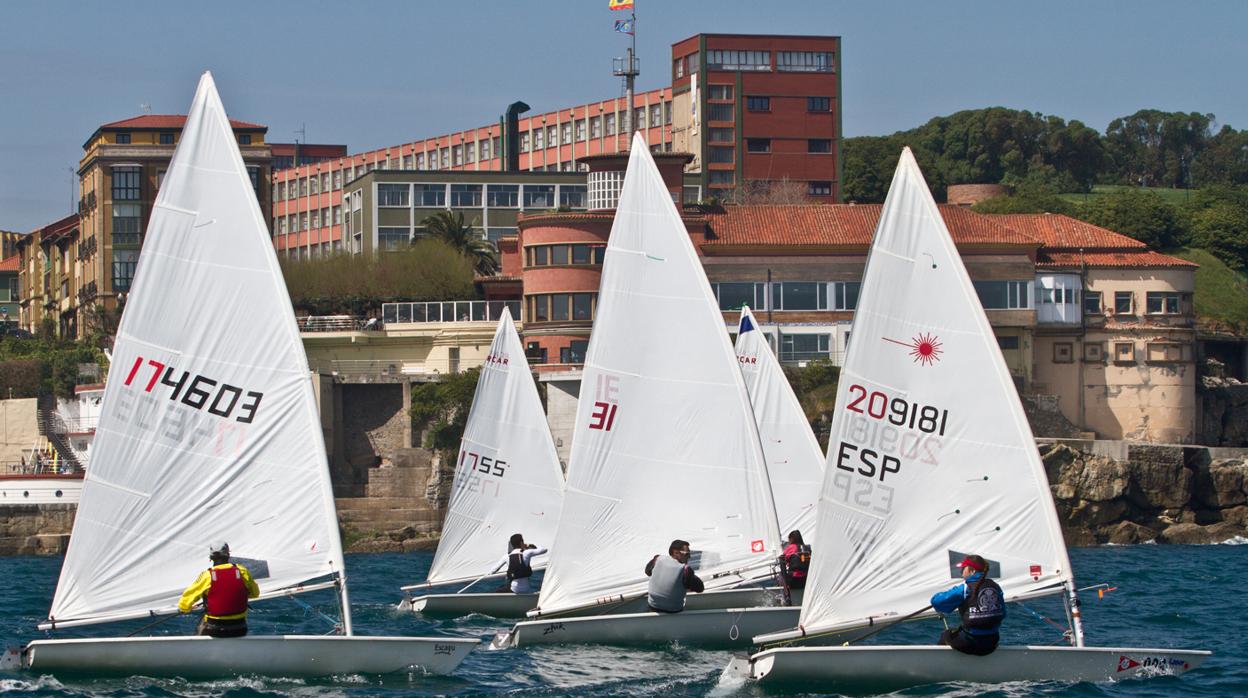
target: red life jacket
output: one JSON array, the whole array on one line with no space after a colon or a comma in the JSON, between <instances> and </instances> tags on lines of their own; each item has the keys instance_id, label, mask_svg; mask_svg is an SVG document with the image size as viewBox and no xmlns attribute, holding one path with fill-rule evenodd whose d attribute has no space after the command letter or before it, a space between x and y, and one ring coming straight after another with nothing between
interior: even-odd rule
<instances>
[{"instance_id":1,"label":"red life jacket","mask_svg":"<svg viewBox=\"0 0 1248 698\"><path fill-rule=\"evenodd\" d=\"M241 614L247 612L248 590L238 565L231 564L228 568L210 568L211 583L204 595L205 610L207 615L217 617Z\"/></svg>"}]
</instances>

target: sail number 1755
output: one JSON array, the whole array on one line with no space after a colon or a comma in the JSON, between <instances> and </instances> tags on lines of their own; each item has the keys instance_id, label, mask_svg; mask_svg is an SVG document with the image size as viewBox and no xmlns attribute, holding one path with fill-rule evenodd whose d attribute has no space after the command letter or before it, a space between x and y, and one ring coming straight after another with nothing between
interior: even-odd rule
<instances>
[{"instance_id":1,"label":"sail number 1755","mask_svg":"<svg viewBox=\"0 0 1248 698\"><path fill-rule=\"evenodd\" d=\"M896 426L919 430L931 434L944 435L948 418L948 410L910 402L900 397L892 397L880 391L869 391L861 385L849 385L848 392L850 401L846 408L850 411L866 415L878 420L884 420Z\"/></svg>"}]
</instances>

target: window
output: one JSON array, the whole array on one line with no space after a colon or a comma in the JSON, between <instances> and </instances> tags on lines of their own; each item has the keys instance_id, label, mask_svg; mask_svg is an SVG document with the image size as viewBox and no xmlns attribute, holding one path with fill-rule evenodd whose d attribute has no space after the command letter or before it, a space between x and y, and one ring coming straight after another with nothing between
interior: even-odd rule
<instances>
[{"instance_id":1,"label":"window","mask_svg":"<svg viewBox=\"0 0 1248 698\"><path fill-rule=\"evenodd\" d=\"M574 209L582 209L586 208L587 193L587 185L561 185L559 189L559 203L560 207L566 207Z\"/></svg>"},{"instance_id":2,"label":"window","mask_svg":"<svg viewBox=\"0 0 1248 698\"><path fill-rule=\"evenodd\" d=\"M1146 346L1146 354L1148 362L1183 362L1183 352L1184 345L1176 342L1149 342Z\"/></svg>"},{"instance_id":3,"label":"window","mask_svg":"<svg viewBox=\"0 0 1248 698\"><path fill-rule=\"evenodd\" d=\"M1114 361L1118 363L1135 363L1135 347L1133 342L1114 342Z\"/></svg>"},{"instance_id":4,"label":"window","mask_svg":"<svg viewBox=\"0 0 1248 698\"><path fill-rule=\"evenodd\" d=\"M138 204L114 204L112 208L113 212L113 235L112 240L114 245L139 245L141 240L141 222L142 206Z\"/></svg>"},{"instance_id":5,"label":"window","mask_svg":"<svg viewBox=\"0 0 1248 698\"><path fill-rule=\"evenodd\" d=\"M1074 289L1070 288L1051 288L1037 287L1036 292L1037 304L1058 304L1073 305L1075 301Z\"/></svg>"},{"instance_id":6,"label":"window","mask_svg":"<svg viewBox=\"0 0 1248 698\"><path fill-rule=\"evenodd\" d=\"M463 163L463 145L457 145L452 147L452 162L453 166L461 166Z\"/></svg>"},{"instance_id":7,"label":"window","mask_svg":"<svg viewBox=\"0 0 1248 698\"><path fill-rule=\"evenodd\" d=\"M593 138L600 138L602 135L602 128L601 117L591 117L589 121L590 137Z\"/></svg>"},{"instance_id":8,"label":"window","mask_svg":"<svg viewBox=\"0 0 1248 698\"><path fill-rule=\"evenodd\" d=\"M560 362L567 364L577 364L584 363L588 345L588 340L572 340L568 347L561 348L560 353Z\"/></svg>"},{"instance_id":9,"label":"window","mask_svg":"<svg viewBox=\"0 0 1248 698\"><path fill-rule=\"evenodd\" d=\"M512 208L518 208L519 185L498 185L492 184L487 186L487 207Z\"/></svg>"},{"instance_id":10,"label":"window","mask_svg":"<svg viewBox=\"0 0 1248 698\"><path fill-rule=\"evenodd\" d=\"M476 153L477 147L475 142L470 142L463 145L464 151L464 161L467 163L474 163L476 160Z\"/></svg>"},{"instance_id":11,"label":"window","mask_svg":"<svg viewBox=\"0 0 1248 698\"><path fill-rule=\"evenodd\" d=\"M572 295L572 318L574 321L581 320L592 320L593 294L587 293L576 293Z\"/></svg>"},{"instance_id":12,"label":"window","mask_svg":"<svg viewBox=\"0 0 1248 698\"><path fill-rule=\"evenodd\" d=\"M645 115L645 107L638 107L633 111L634 129L639 130L646 128Z\"/></svg>"},{"instance_id":13,"label":"window","mask_svg":"<svg viewBox=\"0 0 1248 698\"><path fill-rule=\"evenodd\" d=\"M1103 362L1105 357L1104 346L1099 343L1085 343L1083 346L1083 359L1085 362L1098 363Z\"/></svg>"},{"instance_id":14,"label":"window","mask_svg":"<svg viewBox=\"0 0 1248 698\"><path fill-rule=\"evenodd\" d=\"M1132 292L1128 292L1121 291L1115 292L1114 301L1114 310L1115 314L1130 314L1132 311Z\"/></svg>"},{"instance_id":15,"label":"window","mask_svg":"<svg viewBox=\"0 0 1248 698\"><path fill-rule=\"evenodd\" d=\"M555 185L525 185L523 195L523 208L527 209L536 208L555 208Z\"/></svg>"},{"instance_id":16,"label":"window","mask_svg":"<svg viewBox=\"0 0 1248 698\"><path fill-rule=\"evenodd\" d=\"M552 245L550 248L550 263L553 265L566 265L569 261L569 245Z\"/></svg>"},{"instance_id":17,"label":"window","mask_svg":"<svg viewBox=\"0 0 1248 698\"><path fill-rule=\"evenodd\" d=\"M163 181L166 175L166 170L157 170L156 177L156 189L159 190L163 184Z\"/></svg>"},{"instance_id":18,"label":"window","mask_svg":"<svg viewBox=\"0 0 1248 698\"><path fill-rule=\"evenodd\" d=\"M414 202L416 207L433 207L444 208L446 205L446 186L443 184L435 184L431 183L425 184L418 183L414 185Z\"/></svg>"},{"instance_id":19,"label":"window","mask_svg":"<svg viewBox=\"0 0 1248 698\"><path fill-rule=\"evenodd\" d=\"M558 127L554 125L547 127L547 140L546 138L547 147L556 147L559 143Z\"/></svg>"},{"instance_id":20,"label":"window","mask_svg":"<svg viewBox=\"0 0 1248 698\"><path fill-rule=\"evenodd\" d=\"M861 282L836 282L834 285L834 301L835 305L833 309L838 310L855 310L861 287Z\"/></svg>"},{"instance_id":21,"label":"window","mask_svg":"<svg viewBox=\"0 0 1248 698\"><path fill-rule=\"evenodd\" d=\"M533 150L540 150L545 148L545 131L544 127L539 127L533 131L532 141L533 145Z\"/></svg>"},{"instance_id":22,"label":"window","mask_svg":"<svg viewBox=\"0 0 1248 698\"><path fill-rule=\"evenodd\" d=\"M1149 314L1179 314L1179 294L1176 292L1146 292L1146 312Z\"/></svg>"},{"instance_id":23,"label":"window","mask_svg":"<svg viewBox=\"0 0 1248 698\"><path fill-rule=\"evenodd\" d=\"M731 85L712 84L707 86L709 100L732 100L734 97L734 87Z\"/></svg>"},{"instance_id":24,"label":"window","mask_svg":"<svg viewBox=\"0 0 1248 698\"><path fill-rule=\"evenodd\" d=\"M410 235L408 228L402 227L378 227L378 246L380 250L396 250L408 246Z\"/></svg>"},{"instance_id":25,"label":"window","mask_svg":"<svg viewBox=\"0 0 1248 698\"><path fill-rule=\"evenodd\" d=\"M586 140L586 120L580 120L575 123L575 141L582 142Z\"/></svg>"},{"instance_id":26,"label":"window","mask_svg":"<svg viewBox=\"0 0 1248 698\"><path fill-rule=\"evenodd\" d=\"M831 334L785 334L781 337L779 357L781 361L796 361L828 358L831 341Z\"/></svg>"},{"instance_id":27,"label":"window","mask_svg":"<svg viewBox=\"0 0 1248 698\"><path fill-rule=\"evenodd\" d=\"M974 281L973 284L982 306L985 310L992 309L1025 309L1029 307L1029 291L1030 281Z\"/></svg>"},{"instance_id":28,"label":"window","mask_svg":"<svg viewBox=\"0 0 1248 698\"><path fill-rule=\"evenodd\" d=\"M140 186L141 168L137 166L121 166L112 168L112 200L117 201L137 201L141 198L140 194L141 190Z\"/></svg>"},{"instance_id":29,"label":"window","mask_svg":"<svg viewBox=\"0 0 1248 698\"><path fill-rule=\"evenodd\" d=\"M139 255L139 250L114 250L112 265L113 278L112 278L114 292L128 291L133 279Z\"/></svg>"},{"instance_id":30,"label":"window","mask_svg":"<svg viewBox=\"0 0 1248 698\"><path fill-rule=\"evenodd\" d=\"M609 113L604 116L605 130L608 137L616 134L616 117L614 113Z\"/></svg>"},{"instance_id":31,"label":"window","mask_svg":"<svg viewBox=\"0 0 1248 698\"><path fill-rule=\"evenodd\" d=\"M409 188L407 184L378 184L378 205L381 207L407 207L409 204Z\"/></svg>"},{"instance_id":32,"label":"window","mask_svg":"<svg viewBox=\"0 0 1248 698\"><path fill-rule=\"evenodd\" d=\"M116 144L131 144L131 134L127 133L118 133L116 136Z\"/></svg>"},{"instance_id":33,"label":"window","mask_svg":"<svg viewBox=\"0 0 1248 698\"><path fill-rule=\"evenodd\" d=\"M417 170L421 170L425 169L425 153L417 153L415 157L415 166Z\"/></svg>"},{"instance_id":34,"label":"window","mask_svg":"<svg viewBox=\"0 0 1248 698\"><path fill-rule=\"evenodd\" d=\"M808 139L808 153L831 153L831 139Z\"/></svg>"},{"instance_id":35,"label":"window","mask_svg":"<svg viewBox=\"0 0 1248 698\"><path fill-rule=\"evenodd\" d=\"M674 79L678 79L684 77L685 63L685 58L683 56L674 60L673 69L673 75Z\"/></svg>"},{"instance_id":36,"label":"window","mask_svg":"<svg viewBox=\"0 0 1248 698\"><path fill-rule=\"evenodd\" d=\"M551 311L550 318L553 321L567 321L569 318L569 307L571 294L550 294L550 300Z\"/></svg>"},{"instance_id":37,"label":"window","mask_svg":"<svg viewBox=\"0 0 1248 698\"><path fill-rule=\"evenodd\" d=\"M777 282L772 284L772 291L771 298L774 310L827 310L827 284L816 282Z\"/></svg>"},{"instance_id":38,"label":"window","mask_svg":"<svg viewBox=\"0 0 1248 698\"><path fill-rule=\"evenodd\" d=\"M491 159L491 143L488 138L479 142L479 153L481 162Z\"/></svg>"},{"instance_id":39,"label":"window","mask_svg":"<svg viewBox=\"0 0 1248 698\"><path fill-rule=\"evenodd\" d=\"M486 240L497 245L498 241L505 237L515 237L517 234L517 227L489 227L486 231Z\"/></svg>"},{"instance_id":40,"label":"window","mask_svg":"<svg viewBox=\"0 0 1248 698\"><path fill-rule=\"evenodd\" d=\"M672 122L672 101L667 101L663 103L664 113L664 123L669 126Z\"/></svg>"},{"instance_id":41,"label":"window","mask_svg":"<svg viewBox=\"0 0 1248 698\"><path fill-rule=\"evenodd\" d=\"M519 151L522 153L527 153L530 149L530 136L529 132L521 132L519 139Z\"/></svg>"},{"instance_id":42,"label":"window","mask_svg":"<svg viewBox=\"0 0 1248 698\"><path fill-rule=\"evenodd\" d=\"M320 217L319 210L315 210L311 212L311 223L310 221L311 228L316 229L320 227Z\"/></svg>"},{"instance_id":43,"label":"window","mask_svg":"<svg viewBox=\"0 0 1248 698\"><path fill-rule=\"evenodd\" d=\"M1083 296L1083 313L1090 315L1100 315L1102 312L1102 296L1101 292L1093 292L1085 290Z\"/></svg>"},{"instance_id":44,"label":"window","mask_svg":"<svg viewBox=\"0 0 1248 698\"><path fill-rule=\"evenodd\" d=\"M777 51L777 70L783 72L835 72L834 53L830 52L815 52Z\"/></svg>"},{"instance_id":45,"label":"window","mask_svg":"<svg viewBox=\"0 0 1248 698\"><path fill-rule=\"evenodd\" d=\"M735 158L734 155L734 148L730 147L716 146L712 146L708 148L708 162L713 163L733 163Z\"/></svg>"},{"instance_id":46,"label":"window","mask_svg":"<svg viewBox=\"0 0 1248 698\"><path fill-rule=\"evenodd\" d=\"M1019 337L1016 335L997 336L998 347L1002 350L1018 350L1020 345Z\"/></svg>"},{"instance_id":47,"label":"window","mask_svg":"<svg viewBox=\"0 0 1248 698\"><path fill-rule=\"evenodd\" d=\"M747 305L756 310L765 310L765 284L752 282L724 282L712 284L712 289L718 298L720 310L740 310L743 306Z\"/></svg>"},{"instance_id":48,"label":"window","mask_svg":"<svg viewBox=\"0 0 1248 698\"><path fill-rule=\"evenodd\" d=\"M571 123L563 123L560 128L560 143L564 145L572 143L573 131ZM584 140L584 130L581 122L577 122L577 140Z\"/></svg>"},{"instance_id":49,"label":"window","mask_svg":"<svg viewBox=\"0 0 1248 698\"><path fill-rule=\"evenodd\" d=\"M333 206L334 222L335 225L340 225L342 222L342 206Z\"/></svg>"},{"instance_id":50,"label":"window","mask_svg":"<svg viewBox=\"0 0 1248 698\"><path fill-rule=\"evenodd\" d=\"M659 127L662 123L662 104L654 104L650 105L649 120L651 127Z\"/></svg>"},{"instance_id":51,"label":"window","mask_svg":"<svg viewBox=\"0 0 1248 698\"><path fill-rule=\"evenodd\" d=\"M771 139L755 138L746 139L747 152L758 153L767 153L771 152Z\"/></svg>"},{"instance_id":52,"label":"window","mask_svg":"<svg viewBox=\"0 0 1248 698\"><path fill-rule=\"evenodd\" d=\"M807 112L830 112L830 97L820 97L812 96L807 98Z\"/></svg>"},{"instance_id":53,"label":"window","mask_svg":"<svg viewBox=\"0 0 1248 698\"><path fill-rule=\"evenodd\" d=\"M732 185L735 181L735 173L731 170L711 170L709 173L709 183L713 185Z\"/></svg>"},{"instance_id":54,"label":"window","mask_svg":"<svg viewBox=\"0 0 1248 698\"><path fill-rule=\"evenodd\" d=\"M769 51L742 50L707 50L707 64L709 70L771 71L771 57Z\"/></svg>"},{"instance_id":55,"label":"window","mask_svg":"<svg viewBox=\"0 0 1248 698\"><path fill-rule=\"evenodd\" d=\"M531 266L545 266L549 264L549 246L538 246L531 248Z\"/></svg>"},{"instance_id":56,"label":"window","mask_svg":"<svg viewBox=\"0 0 1248 698\"><path fill-rule=\"evenodd\" d=\"M342 181L342 174L341 170L335 170L333 174L333 189L337 190L341 189Z\"/></svg>"},{"instance_id":57,"label":"window","mask_svg":"<svg viewBox=\"0 0 1248 698\"><path fill-rule=\"evenodd\" d=\"M747 111L770 111L770 98L765 96L747 96Z\"/></svg>"},{"instance_id":58,"label":"window","mask_svg":"<svg viewBox=\"0 0 1248 698\"><path fill-rule=\"evenodd\" d=\"M731 122L735 121L735 113L733 104L723 104L713 103L708 105L707 112L707 119L710 121Z\"/></svg>"},{"instance_id":59,"label":"window","mask_svg":"<svg viewBox=\"0 0 1248 698\"><path fill-rule=\"evenodd\" d=\"M830 196L832 192L831 189L831 181L810 181L808 184L808 196Z\"/></svg>"},{"instance_id":60,"label":"window","mask_svg":"<svg viewBox=\"0 0 1248 698\"><path fill-rule=\"evenodd\" d=\"M483 186L476 184L450 184L450 203L451 207L481 207L482 201Z\"/></svg>"},{"instance_id":61,"label":"window","mask_svg":"<svg viewBox=\"0 0 1248 698\"><path fill-rule=\"evenodd\" d=\"M732 143L734 140L734 129L730 128L711 128L707 130L707 138L708 142Z\"/></svg>"},{"instance_id":62,"label":"window","mask_svg":"<svg viewBox=\"0 0 1248 698\"><path fill-rule=\"evenodd\" d=\"M445 169L450 166L450 147L440 149L441 167Z\"/></svg>"},{"instance_id":63,"label":"window","mask_svg":"<svg viewBox=\"0 0 1248 698\"><path fill-rule=\"evenodd\" d=\"M1073 360L1073 343L1069 342L1055 342L1053 346L1053 361L1056 363L1071 363Z\"/></svg>"},{"instance_id":64,"label":"window","mask_svg":"<svg viewBox=\"0 0 1248 698\"><path fill-rule=\"evenodd\" d=\"M525 350L525 354L526 358L530 363L543 364L547 363L547 349L540 346L540 342L532 341L526 343Z\"/></svg>"},{"instance_id":65,"label":"window","mask_svg":"<svg viewBox=\"0 0 1248 698\"><path fill-rule=\"evenodd\" d=\"M692 74L698 72L700 57L699 52L694 52L688 56L686 66L687 64L687 73Z\"/></svg>"},{"instance_id":66,"label":"window","mask_svg":"<svg viewBox=\"0 0 1248 698\"><path fill-rule=\"evenodd\" d=\"M169 132L163 132L159 134L159 144L164 145L174 145L174 134Z\"/></svg>"},{"instance_id":67,"label":"window","mask_svg":"<svg viewBox=\"0 0 1248 698\"><path fill-rule=\"evenodd\" d=\"M252 142L252 136L249 134L238 134L237 138L239 145L250 145Z\"/></svg>"}]
</instances>

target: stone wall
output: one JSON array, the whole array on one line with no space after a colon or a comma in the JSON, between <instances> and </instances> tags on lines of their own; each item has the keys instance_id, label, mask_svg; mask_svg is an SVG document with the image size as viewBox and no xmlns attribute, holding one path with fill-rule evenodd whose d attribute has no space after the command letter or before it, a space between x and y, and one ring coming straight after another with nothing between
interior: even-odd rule
<instances>
[{"instance_id":1,"label":"stone wall","mask_svg":"<svg viewBox=\"0 0 1248 698\"><path fill-rule=\"evenodd\" d=\"M1151 543L1212 543L1248 536L1248 461L1245 457L1213 459L1207 450L1194 447L1129 444L1126 461L1097 455L1060 444L1042 447L1042 454L1066 540L1072 545Z\"/></svg>"},{"instance_id":2,"label":"stone wall","mask_svg":"<svg viewBox=\"0 0 1248 698\"><path fill-rule=\"evenodd\" d=\"M76 510L75 504L45 504L41 505L14 505L0 506L0 556L25 555L48 555L63 554L67 546Z\"/></svg>"},{"instance_id":3,"label":"stone wall","mask_svg":"<svg viewBox=\"0 0 1248 698\"><path fill-rule=\"evenodd\" d=\"M1198 443L1213 446L1248 447L1248 385L1226 376L1203 376L1197 392L1201 418L1197 438Z\"/></svg>"}]
</instances>

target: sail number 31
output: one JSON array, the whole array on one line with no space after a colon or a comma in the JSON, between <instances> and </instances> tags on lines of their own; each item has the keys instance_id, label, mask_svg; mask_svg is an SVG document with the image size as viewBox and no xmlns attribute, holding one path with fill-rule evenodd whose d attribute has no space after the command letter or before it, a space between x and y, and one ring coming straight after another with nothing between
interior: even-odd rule
<instances>
[{"instance_id":1,"label":"sail number 31","mask_svg":"<svg viewBox=\"0 0 1248 698\"><path fill-rule=\"evenodd\" d=\"M158 382L171 388L170 400L178 401L181 396L181 403L198 410L207 406L207 411L216 416L228 419L238 410L237 423L252 423L263 395L256 391L245 391L241 388L198 375L192 376L185 370L174 380L175 367L147 358L146 363L153 370L144 388L144 392L151 393ZM124 382L124 386L130 386L145 363L144 357L138 355Z\"/></svg>"}]
</instances>

